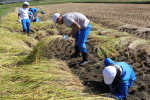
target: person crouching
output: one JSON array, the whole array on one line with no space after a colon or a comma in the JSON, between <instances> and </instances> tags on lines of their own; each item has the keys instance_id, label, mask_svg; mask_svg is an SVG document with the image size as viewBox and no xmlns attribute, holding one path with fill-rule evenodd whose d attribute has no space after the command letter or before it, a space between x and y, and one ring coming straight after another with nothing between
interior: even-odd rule
<instances>
[{"instance_id":1,"label":"person crouching","mask_svg":"<svg viewBox=\"0 0 150 100\"><path fill-rule=\"evenodd\" d=\"M115 62L111 59L110 58L106 58L104 61L105 69L104 67L103 74L105 84L108 84L110 88L110 92L113 94L114 94L115 97L119 99L117 100L125 99L127 97L128 91L128 90L133 84L136 79L136 75L135 75L134 71L130 65L125 62Z\"/></svg>"}]
</instances>

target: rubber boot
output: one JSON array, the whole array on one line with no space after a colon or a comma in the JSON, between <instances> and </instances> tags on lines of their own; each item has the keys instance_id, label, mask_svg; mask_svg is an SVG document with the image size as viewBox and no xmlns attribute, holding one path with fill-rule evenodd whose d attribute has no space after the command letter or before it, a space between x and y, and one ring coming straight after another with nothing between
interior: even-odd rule
<instances>
[{"instance_id":1,"label":"rubber boot","mask_svg":"<svg viewBox=\"0 0 150 100\"><path fill-rule=\"evenodd\" d=\"M88 53L82 53L83 60L82 58L82 61L78 64L81 65L85 65L89 62L88 59Z\"/></svg>"},{"instance_id":2,"label":"rubber boot","mask_svg":"<svg viewBox=\"0 0 150 100\"><path fill-rule=\"evenodd\" d=\"M75 58L80 56L80 50L78 46L77 45L73 48L75 49L75 53L70 56L71 58Z\"/></svg>"}]
</instances>

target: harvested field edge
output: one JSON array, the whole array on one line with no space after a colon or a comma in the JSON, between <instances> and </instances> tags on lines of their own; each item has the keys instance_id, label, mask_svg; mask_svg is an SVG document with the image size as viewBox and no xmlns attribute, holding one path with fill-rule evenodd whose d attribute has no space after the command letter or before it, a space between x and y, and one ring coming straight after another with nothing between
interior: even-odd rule
<instances>
[{"instance_id":1,"label":"harvested field edge","mask_svg":"<svg viewBox=\"0 0 150 100\"><path fill-rule=\"evenodd\" d=\"M123 23L118 21L106 20L102 20L104 21L100 21L98 22L104 26L104 27L112 29L115 29L121 32L127 32L136 36L140 38L146 39L149 40L150 38L150 26L144 27L142 27L134 25Z\"/></svg>"},{"instance_id":2,"label":"harvested field edge","mask_svg":"<svg viewBox=\"0 0 150 100\"><path fill-rule=\"evenodd\" d=\"M84 2L80 1L82 2L72 2L75 3L115 3L118 4L116 3L123 4L150 4L150 1L107 1L93 2Z\"/></svg>"}]
</instances>

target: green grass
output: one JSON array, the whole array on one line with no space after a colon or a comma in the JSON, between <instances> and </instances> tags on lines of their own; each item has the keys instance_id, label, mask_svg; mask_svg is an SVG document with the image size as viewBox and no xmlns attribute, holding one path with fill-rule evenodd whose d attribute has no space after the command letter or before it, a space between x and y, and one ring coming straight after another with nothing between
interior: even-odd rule
<instances>
[{"instance_id":1,"label":"green grass","mask_svg":"<svg viewBox=\"0 0 150 100\"><path fill-rule=\"evenodd\" d=\"M11 6L10 4L3 4L5 5L0 5L0 17L4 16L5 15L10 12L14 12L15 8L15 6Z\"/></svg>"}]
</instances>

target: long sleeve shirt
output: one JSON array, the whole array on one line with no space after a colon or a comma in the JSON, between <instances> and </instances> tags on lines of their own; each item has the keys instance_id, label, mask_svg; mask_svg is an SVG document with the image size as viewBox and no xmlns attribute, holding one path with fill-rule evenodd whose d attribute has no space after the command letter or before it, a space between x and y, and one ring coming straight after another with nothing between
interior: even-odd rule
<instances>
[{"instance_id":1,"label":"long sleeve shirt","mask_svg":"<svg viewBox=\"0 0 150 100\"><path fill-rule=\"evenodd\" d=\"M131 66L124 62L115 62L109 58L106 58L104 61L105 67L110 65L113 64L119 65L122 69L122 73L121 78L122 80L121 81L117 86L117 87L119 90L119 92L114 95L120 99L126 98L128 94L128 90L132 85L135 80L136 80L136 76Z\"/></svg>"}]
</instances>

